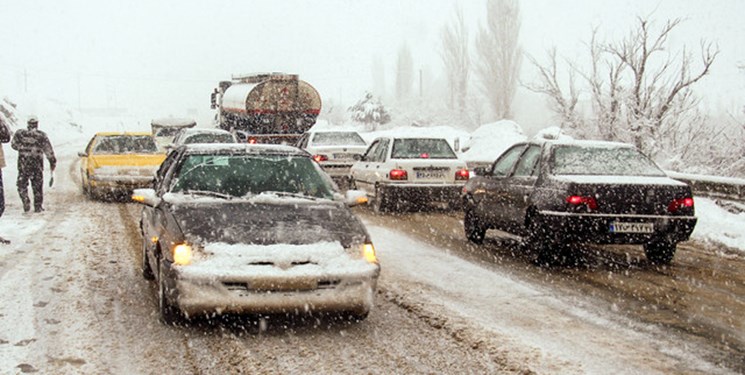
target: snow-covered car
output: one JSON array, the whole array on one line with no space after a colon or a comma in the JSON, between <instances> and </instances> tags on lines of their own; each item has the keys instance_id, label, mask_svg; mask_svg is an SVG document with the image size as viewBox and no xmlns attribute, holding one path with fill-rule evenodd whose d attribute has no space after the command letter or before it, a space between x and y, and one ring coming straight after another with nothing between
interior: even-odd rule
<instances>
[{"instance_id":1,"label":"snow-covered car","mask_svg":"<svg viewBox=\"0 0 745 375\"><path fill-rule=\"evenodd\" d=\"M535 140L517 144L505 151L488 169L478 170L464 188L464 226L466 237L474 243L482 243L486 230L494 228L524 237L524 244L537 254L540 263L553 262L570 243L619 244L643 244L648 261L657 264L667 264L673 259L677 243L688 239L697 223L691 189L687 184L670 178L651 160L632 145L612 142L565 140Z\"/></svg>"},{"instance_id":2,"label":"snow-covered car","mask_svg":"<svg viewBox=\"0 0 745 375\"><path fill-rule=\"evenodd\" d=\"M351 171L354 187L365 190L372 199L373 209L378 212L400 209L412 203L426 205L433 203L444 202L454 207L459 205L461 189L469 178L469 172L465 162L459 159L445 138L398 137L387 136L375 139L360 160L352 166Z\"/></svg>"},{"instance_id":3,"label":"snow-covered car","mask_svg":"<svg viewBox=\"0 0 745 375\"><path fill-rule=\"evenodd\" d=\"M232 313L290 314L333 313L359 320L364 319L372 307L380 268L371 239L365 227L348 207L367 201L362 191L347 191L345 196L335 190L335 185L306 152L291 146L235 144L194 144L181 146L170 153L157 173L154 189L142 189L134 191L133 200L144 204L141 219L143 277L157 280L159 305L163 322L171 324L193 316Z\"/></svg>"},{"instance_id":4,"label":"snow-covered car","mask_svg":"<svg viewBox=\"0 0 745 375\"><path fill-rule=\"evenodd\" d=\"M329 175L342 186L348 186L351 179L350 170L353 164L357 161L361 159L362 155L367 149L367 145L363 138L355 131L327 130L321 131L313 131L307 132L302 136L297 145L298 147L307 151L313 155L313 159L318 162Z\"/></svg>"},{"instance_id":5,"label":"snow-covered car","mask_svg":"<svg viewBox=\"0 0 745 375\"><path fill-rule=\"evenodd\" d=\"M121 193L130 193L133 189L151 186L156 171L165 157L164 153L160 152L151 134L144 132L99 132L94 135L87 145L85 151L77 153L80 158L80 171L83 193L92 197Z\"/></svg>"},{"instance_id":6,"label":"snow-covered car","mask_svg":"<svg viewBox=\"0 0 745 375\"><path fill-rule=\"evenodd\" d=\"M179 131L174 138L172 144L166 147L172 149L184 144L203 143L238 143L236 136L232 133L224 129L208 128L187 128Z\"/></svg>"}]
</instances>

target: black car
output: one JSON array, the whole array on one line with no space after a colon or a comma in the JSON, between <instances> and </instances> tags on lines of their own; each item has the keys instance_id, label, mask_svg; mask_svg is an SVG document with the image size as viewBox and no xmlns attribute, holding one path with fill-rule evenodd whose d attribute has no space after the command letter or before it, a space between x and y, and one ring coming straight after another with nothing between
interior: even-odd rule
<instances>
[{"instance_id":1,"label":"black car","mask_svg":"<svg viewBox=\"0 0 745 375\"><path fill-rule=\"evenodd\" d=\"M523 243L537 253L540 263L553 261L568 243L621 244L643 244L648 261L657 264L666 264L672 261L678 242L687 240L695 227L694 204L690 187L686 184L669 178L657 165L632 145L614 142L539 140L514 145L506 151L489 168L477 168L463 190L465 208L464 227L467 238L472 242L481 243L488 229L497 229L523 237Z\"/></svg>"},{"instance_id":2,"label":"black car","mask_svg":"<svg viewBox=\"0 0 745 375\"><path fill-rule=\"evenodd\" d=\"M345 197L335 190L335 185L306 152L290 146L234 144L182 145L170 153L158 171L153 189L136 189L133 199L144 204L141 218L143 274L147 279L157 279L160 310L163 322L174 323L191 316L230 313L257 313L302 314L320 311L337 313L362 320L371 309L380 268L368 233L361 222L347 207L366 201L363 191L348 191Z\"/></svg>"}]
</instances>

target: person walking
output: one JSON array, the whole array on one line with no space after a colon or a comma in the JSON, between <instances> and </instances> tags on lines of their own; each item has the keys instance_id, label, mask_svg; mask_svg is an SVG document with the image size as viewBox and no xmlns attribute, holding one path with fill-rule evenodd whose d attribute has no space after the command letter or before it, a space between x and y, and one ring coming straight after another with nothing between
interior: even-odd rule
<instances>
[{"instance_id":1,"label":"person walking","mask_svg":"<svg viewBox=\"0 0 745 375\"><path fill-rule=\"evenodd\" d=\"M34 197L34 212L43 212L43 181L44 155L49 160L51 172L54 172L56 165L56 160L52 146L46 134L38 129L38 118L35 116L29 116L27 123L27 129L21 129L15 132L11 142L11 147L18 152L18 173L17 186L18 192L23 204L24 212L28 212L31 207L28 192L28 184L31 183Z\"/></svg>"},{"instance_id":2,"label":"person walking","mask_svg":"<svg viewBox=\"0 0 745 375\"><path fill-rule=\"evenodd\" d=\"M11 133L9 128L0 117L0 218L3 214L5 209L5 205L4 188L2 176L2 169L6 166L2 144L10 141L11 137ZM0 244L9 244L10 241L0 236Z\"/></svg>"}]
</instances>

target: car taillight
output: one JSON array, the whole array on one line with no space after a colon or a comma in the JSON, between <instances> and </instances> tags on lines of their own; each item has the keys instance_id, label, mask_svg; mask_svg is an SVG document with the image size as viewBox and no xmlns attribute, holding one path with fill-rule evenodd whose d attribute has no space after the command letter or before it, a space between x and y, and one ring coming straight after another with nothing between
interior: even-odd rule
<instances>
[{"instance_id":1,"label":"car taillight","mask_svg":"<svg viewBox=\"0 0 745 375\"><path fill-rule=\"evenodd\" d=\"M694 201L692 197L686 197L682 198L675 199L670 203L668 207L668 211L672 213L676 213L686 208L694 208Z\"/></svg>"},{"instance_id":2,"label":"car taillight","mask_svg":"<svg viewBox=\"0 0 745 375\"><path fill-rule=\"evenodd\" d=\"M420 158L427 159L429 158L429 154L427 153L421 153L420 156Z\"/></svg>"},{"instance_id":3,"label":"car taillight","mask_svg":"<svg viewBox=\"0 0 745 375\"><path fill-rule=\"evenodd\" d=\"M580 206L584 206L591 210L596 210L598 206L595 198L590 196L571 195L566 198L566 202L570 205L579 207Z\"/></svg>"},{"instance_id":4,"label":"car taillight","mask_svg":"<svg viewBox=\"0 0 745 375\"><path fill-rule=\"evenodd\" d=\"M327 161L329 156L321 154L317 154L312 156L313 160L314 160L317 162Z\"/></svg>"},{"instance_id":5,"label":"car taillight","mask_svg":"<svg viewBox=\"0 0 745 375\"><path fill-rule=\"evenodd\" d=\"M461 169L455 172L455 180L468 180L470 175L468 170L466 169Z\"/></svg>"},{"instance_id":6,"label":"car taillight","mask_svg":"<svg viewBox=\"0 0 745 375\"><path fill-rule=\"evenodd\" d=\"M398 169L394 169L389 172L389 176L390 180L406 180L408 179L408 175L406 170Z\"/></svg>"},{"instance_id":7,"label":"car taillight","mask_svg":"<svg viewBox=\"0 0 745 375\"><path fill-rule=\"evenodd\" d=\"M247 142L247 143L252 144L257 144L258 142L259 141L255 138L249 138Z\"/></svg>"}]
</instances>

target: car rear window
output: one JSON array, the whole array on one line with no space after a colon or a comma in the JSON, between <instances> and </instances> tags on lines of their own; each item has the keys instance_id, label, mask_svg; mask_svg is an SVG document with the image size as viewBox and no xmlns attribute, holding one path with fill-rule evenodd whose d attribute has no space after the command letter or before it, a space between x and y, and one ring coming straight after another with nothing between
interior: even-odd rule
<instances>
[{"instance_id":1,"label":"car rear window","mask_svg":"<svg viewBox=\"0 0 745 375\"><path fill-rule=\"evenodd\" d=\"M576 145L561 145L553 148L551 168L553 174L558 175L610 175L633 176L664 176L665 174L655 163L635 148L625 147L584 146Z\"/></svg>"},{"instance_id":2,"label":"car rear window","mask_svg":"<svg viewBox=\"0 0 745 375\"><path fill-rule=\"evenodd\" d=\"M429 139L411 138L409 139L395 139L392 148L391 158L398 159L457 159L456 155L445 139Z\"/></svg>"},{"instance_id":3,"label":"car rear window","mask_svg":"<svg viewBox=\"0 0 745 375\"><path fill-rule=\"evenodd\" d=\"M195 134L187 137L184 142L185 144L202 143L234 143L235 140L231 134L211 133L205 133L201 134Z\"/></svg>"},{"instance_id":4,"label":"car rear window","mask_svg":"<svg viewBox=\"0 0 745 375\"><path fill-rule=\"evenodd\" d=\"M93 151L94 154L150 154L158 152L157 146L153 138L147 135L135 136L121 135L123 136L108 136L102 137L97 141Z\"/></svg>"},{"instance_id":5,"label":"car rear window","mask_svg":"<svg viewBox=\"0 0 745 375\"><path fill-rule=\"evenodd\" d=\"M331 199L333 195L333 189L328 179L314 162L307 157L278 155L190 155L181 165L175 183L170 191L175 192L190 190L209 191L239 197L258 194L265 192L279 192L299 194L315 197Z\"/></svg>"},{"instance_id":6,"label":"car rear window","mask_svg":"<svg viewBox=\"0 0 745 375\"><path fill-rule=\"evenodd\" d=\"M358 145L363 146L367 144L365 142L357 132L323 132L321 133L315 133L311 142L315 145L326 145L330 146L341 145Z\"/></svg>"}]
</instances>

